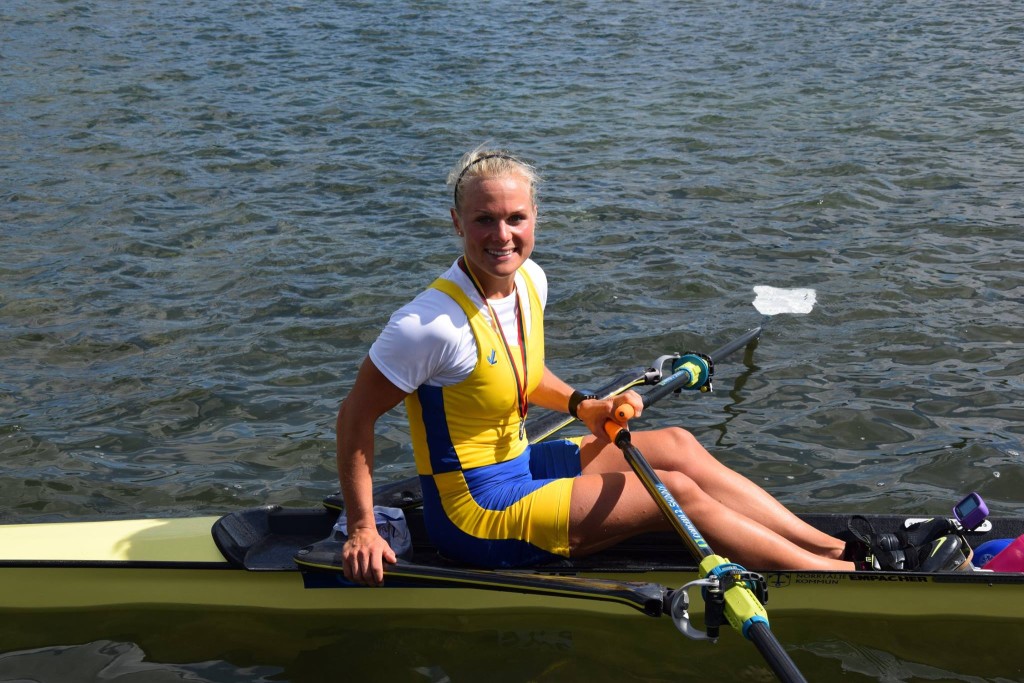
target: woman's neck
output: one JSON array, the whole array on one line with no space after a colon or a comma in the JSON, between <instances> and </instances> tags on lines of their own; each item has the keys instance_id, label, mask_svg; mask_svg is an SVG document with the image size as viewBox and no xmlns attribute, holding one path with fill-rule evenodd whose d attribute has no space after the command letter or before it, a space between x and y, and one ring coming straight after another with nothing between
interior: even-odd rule
<instances>
[{"instance_id":1,"label":"woman's neck","mask_svg":"<svg viewBox=\"0 0 1024 683\"><path fill-rule=\"evenodd\" d=\"M516 289L515 273L506 278L480 278L477 273L472 270L464 257L460 257L459 262L459 266L468 276L473 283L479 294L486 299L491 300L503 299L514 294Z\"/></svg>"}]
</instances>

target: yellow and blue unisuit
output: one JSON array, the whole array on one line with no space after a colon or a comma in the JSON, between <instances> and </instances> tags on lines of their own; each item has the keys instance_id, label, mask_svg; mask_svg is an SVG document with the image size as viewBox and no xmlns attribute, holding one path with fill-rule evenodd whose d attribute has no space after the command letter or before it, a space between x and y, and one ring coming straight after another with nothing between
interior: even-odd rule
<instances>
[{"instance_id":1,"label":"yellow and blue unisuit","mask_svg":"<svg viewBox=\"0 0 1024 683\"><path fill-rule=\"evenodd\" d=\"M524 375L520 354L508 353L501 334L490 324L486 306L473 302L459 286L450 280L438 279L430 285L452 298L465 311L477 346L477 363L470 375L457 384L441 387L422 385L405 399L417 469L422 485L425 520L432 540L443 555L460 562L490 567L514 567L569 556L568 527L572 478L580 473L578 440L558 440L531 445L521 436L516 373L527 378L527 395L537 387L544 372L543 314L539 297L528 275L520 269L530 303L530 323L522 333L525 342L527 367Z\"/></svg>"}]
</instances>

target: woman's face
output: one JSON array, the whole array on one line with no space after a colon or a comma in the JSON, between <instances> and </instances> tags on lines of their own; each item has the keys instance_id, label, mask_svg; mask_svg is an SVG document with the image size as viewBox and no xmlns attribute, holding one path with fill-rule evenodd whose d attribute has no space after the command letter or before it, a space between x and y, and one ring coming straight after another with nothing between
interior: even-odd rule
<instances>
[{"instance_id":1,"label":"woman's face","mask_svg":"<svg viewBox=\"0 0 1024 683\"><path fill-rule=\"evenodd\" d=\"M519 175L496 177L473 177L462 185L460 207L451 210L454 225L463 242L465 260L482 287L487 298L500 298L513 292L515 271L531 256L534 245L534 232L537 213L528 181Z\"/></svg>"}]
</instances>

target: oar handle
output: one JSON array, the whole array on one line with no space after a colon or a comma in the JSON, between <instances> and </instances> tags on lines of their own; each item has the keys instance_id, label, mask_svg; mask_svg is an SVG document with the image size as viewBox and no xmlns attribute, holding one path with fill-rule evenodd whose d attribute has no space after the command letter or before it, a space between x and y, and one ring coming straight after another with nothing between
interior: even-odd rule
<instances>
[{"instance_id":1,"label":"oar handle","mask_svg":"<svg viewBox=\"0 0 1024 683\"><path fill-rule=\"evenodd\" d=\"M619 436L626 428L620 424L612 420L607 420L604 425L605 432L611 442L616 443Z\"/></svg>"},{"instance_id":2,"label":"oar handle","mask_svg":"<svg viewBox=\"0 0 1024 683\"><path fill-rule=\"evenodd\" d=\"M607 420L604 425L605 432L611 442L617 443L617 439L622 432L627 428L618 422L611 420ZM618 420L627 421L635 415L635 411L632 405L624 403L619 406L615 409L615 415Z\"/></svg>"}]
</instances>

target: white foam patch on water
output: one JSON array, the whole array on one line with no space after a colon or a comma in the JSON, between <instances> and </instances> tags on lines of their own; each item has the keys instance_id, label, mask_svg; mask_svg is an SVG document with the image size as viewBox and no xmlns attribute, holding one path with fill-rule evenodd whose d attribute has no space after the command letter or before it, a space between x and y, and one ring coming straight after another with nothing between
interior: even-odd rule
<instances>
[{"instance_id":1,"label":"white foam patch on water","mask_svg":"<svg viewBox=\"0 0 1024 683\"><path fill-rule=\"evenodd\" d=\"M806 314L811 312L816 302L816 290L807 288L785 289L761 285L753 288L756 295L753 305L762 315L774 315L782 313Z\"/></svg>"}]
</instances>

